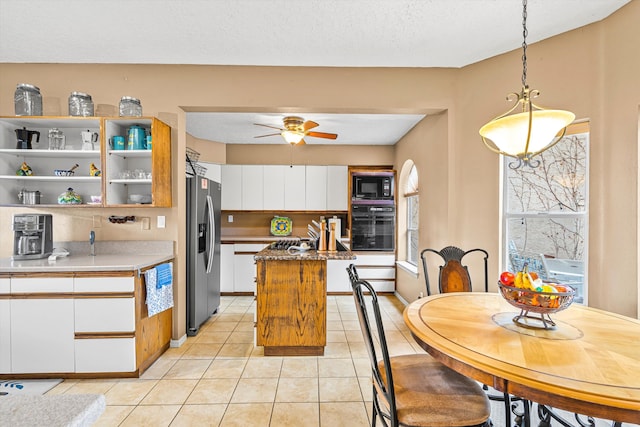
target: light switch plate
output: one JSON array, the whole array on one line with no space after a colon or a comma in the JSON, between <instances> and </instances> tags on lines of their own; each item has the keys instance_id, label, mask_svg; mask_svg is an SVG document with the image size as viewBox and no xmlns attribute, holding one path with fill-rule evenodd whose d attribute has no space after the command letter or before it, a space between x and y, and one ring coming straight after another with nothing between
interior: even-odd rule
<instances>
[{"instance_id":1,"label":"light switch plate","mask_svg":"<svg viewBox=\"0 0 640 427\"><path fill-rule=\"evenodd\" d=\"M157 219L157 228L165 228L166 226L166 217L164 216L158 216Z\"/></svg>"},{"instance_id":2,"label":"light switch plate","mask_svg":"<svg viewBox=\"0 0 640 427\"><path fill-rule=\"evenodd\" d=\"M141 226L142 230L150 230L150 218L146 217L142 217L144 218L141 218Z\"/></svg>"}]
</instances>

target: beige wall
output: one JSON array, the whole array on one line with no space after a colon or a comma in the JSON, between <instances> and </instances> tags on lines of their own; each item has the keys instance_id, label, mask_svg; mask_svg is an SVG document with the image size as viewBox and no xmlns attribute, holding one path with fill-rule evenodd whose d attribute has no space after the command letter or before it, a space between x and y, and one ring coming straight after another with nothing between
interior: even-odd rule
<instances>
[{"instance_id":1,"label":"beige wall","mask_svg":"<svg viewBox=\"0 0 640 427\"><path fill-rule=\"evenodd\" d=\"M145 216L167 215L167 229L146 231L103 223L98 238L175 240L179 259L176 265L177 291L173 338L184 335L184 229L183 153L188 140L185 130L185 111L245 111L289 108L294 111L411 113L438 110L446 113L430 116L393 149L374 147L354 151L354 147L311 148L294 152L293 163L317 163L316 159L332 164L393 162L397 169L410 157L418 166L426 201L421 199L421 247L453 244L465 247L483 247L490 252L490 277L497 277L499 266L499 158L481 144L476 131L486 120L508 109L503 96L520 88L520 51L513 52L460 69L310 68L89 64L0 64L0 115L14 115L12 97L16 83L27 82L38 85L46 99L57 98L65 115L68 93L78 90L90 93L95 103L116 105L121 95L140 97L145 115L157 115L174 127L174 209L51 209L57 226L55 239L85 240L92 225L92 215L131 214ZM590 234L589 273L591 305L629 315L636 315L638 295L637 262L637 157L640 60L633 54L640 43L640 2L631 2L608 20L529 46L529 84L541 91L540 105L573 110L579 118L591 119ZM270 146L227 147L225 154L219 145L203 156L208 162L261 163L265 157L286 164L291 156ZM422 281L398 272L398 290L405 299L414 300ZM0 210L0 241L9 240L11 215L20 209L4 208ZM5 244L0 249L0 256L11 255Z\"/></svg>"},{"instance_id":2,"label":"beige wall","mask_svg":"<svg viewBox=\"0 0 640 427\"><path fill-rule=\"evenodd\" d=\"M606 20L530 46L528 53L528 84L542 93L536 103L547 107L568 109L576 113L577 119L589 119L591 124L589 234L589 305L636 317L638 311L637 230L638 186L638 107L640 103L640 59L632 53L640 43L640 31L637 26L640 16L640 2L632 2ZM457 244L464 248L482 247L490 252L490 277L496 278L499 272L500 158L483 147L477 131L489 119L509 109L503 95L519 91L522 68L519 50L459 69L453 96L454 104L449 111L447 147L437 157L425 152L424 145L437 143L439 137L426 134L428 120L397 145L395 166L399 167L410 157L419 167L421 195L421 247L441 247L445 244ZM399 270L397 288L410 301L424 286L422 282ZM434 205L433 192L446 193L445 199L436 198L438 206Z\"/></svg>"}]
</instances>

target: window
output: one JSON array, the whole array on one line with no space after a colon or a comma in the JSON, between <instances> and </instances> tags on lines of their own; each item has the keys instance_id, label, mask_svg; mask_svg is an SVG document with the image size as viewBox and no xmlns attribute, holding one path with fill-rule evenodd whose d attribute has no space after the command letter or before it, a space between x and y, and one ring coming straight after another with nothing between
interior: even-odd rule
<instances>
[{"instance_id":1,"label":"window","mask_svg":"<svg viewBox=\"0 0 640 427\"><path fill-rule=\"evenodd\" d=\"M405 197L407 205L407 257L406 261L412 265L417 266L419 246L418 226L419 224L419 207L418 184L418 176L415 164L411 168L405 189Z\"/></svg>"},{"instance_id":2,"label":"window","mask_svg":"<svg viewBox=\"0 0 640 427\"><path fill-rule=\"evenodd\" d=\"M577 291L576 302L586 303L586 283L585 279L588 223L588 146L589 140L588 123L581 123L569 128L565 137L553 147L533 159L541 161L537 167L524 166L512 170L513 158L504 158L504 208L503 223L505 240L504 244L506 257L504 265L511 271L521 270L526 262L530 271L536 271L544 279L573 286Z\"/></svg>"}]
</instances>

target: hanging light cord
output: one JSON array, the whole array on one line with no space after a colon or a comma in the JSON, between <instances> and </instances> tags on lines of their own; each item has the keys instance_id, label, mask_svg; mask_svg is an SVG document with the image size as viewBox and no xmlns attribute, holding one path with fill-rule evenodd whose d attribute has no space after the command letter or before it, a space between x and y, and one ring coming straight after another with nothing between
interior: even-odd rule
<instances>
[{"instance_id":1,"label":"hanging light cord","mask_svg":"<svg viewBox=\"0 0 640 427\"><path fill-rule=\"evenodd\" d=\"M527 69L527 57L526 53L527 49L527 44L526 40L528 33L526 24L527 18L527 0L523 0L523 11L522 16L523 38L522 49L523 47L522 61L523 65L522 82L523 87L526 87Z\"/></svg>"}]
</instances>

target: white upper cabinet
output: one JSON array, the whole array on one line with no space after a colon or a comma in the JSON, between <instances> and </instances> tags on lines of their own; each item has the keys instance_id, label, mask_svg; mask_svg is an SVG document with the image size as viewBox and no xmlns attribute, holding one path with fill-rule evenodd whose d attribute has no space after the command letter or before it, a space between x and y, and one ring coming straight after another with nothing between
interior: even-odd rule
<instances>
[{"instance_id":1,"label":"white upper cabinet","mask_svg":"<svg viewBox=\"0 0 640 427\"><path fill-rule=\"evenodd\" d=\"M222 181L221 206L223 210L242 210L242 165L222 165L221 173Z\"/></svg>"},{"instance_id":2,"label":"white upper cabinet","mask_svg":"<svg viewBox=\"0 0 640 427\"><path fill-rule=\"evenodd\" d=\"M349 184L348 179L348 166L327 166L327 210L332 211L347 211L349 203L348 198L348 188Z\"/></svg>"},{"instance_id":3,"label":"white upper cabinet","mask_svg":"<svg viewBox=\"0 0 640 427\"><path fill-rule=\"evenodd\" d=\"M294 166L285 167L285 201L284 210L305 210L306 206L305 202L306 198L305 192L306 188L305 183L305 166L301 165Z\"/></svg>"},{"instance_id":4,"label":"white upper cabinet","mask_svg":"<svg viewBox=\"0 0 640 427\"><path fill-rule=\"evenodd\" d=\"M306 189L305 193L306 195L305 206L306 210L326 210L327 206L327 166L306 166Z\"/></svg>"},{"instance_id":5,"label":"white upper cabinet","mask_svg":"<svg viewBox=\"0 0 640 427\"><path fill-rule=\"evenodd\" d=\"M264 199L263 178L263 165L242 165L242 210L263 210Z\"/></svg>"},{"instance_id":6,"label":"white upper cabinet","mask_svg":"<svg viewBox=\"0 0 640 427\"><path fill-rule=\"evenodd\" d=\"M280 210L284 209L285 203L285 169L289 166L279 165L265 165L264 168L263 192L264 201L263 210Z\"/></svg>"},{"instance_id":7,"label":"white upper cabinet","mask_svg":"<svg viewBox=\"0 0 640 427\"><path fill-rule=\"evenodd\" d=\"M222 189L222 210L309 211L348 211L348 166L300 165L222 165L221 177Z\"/></svg>"}]
</instances>

